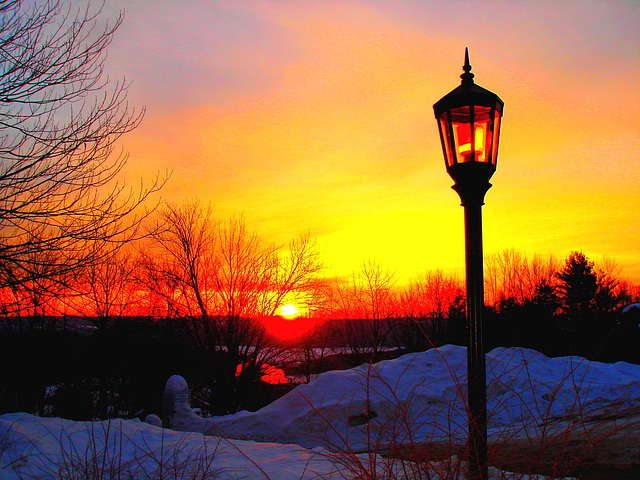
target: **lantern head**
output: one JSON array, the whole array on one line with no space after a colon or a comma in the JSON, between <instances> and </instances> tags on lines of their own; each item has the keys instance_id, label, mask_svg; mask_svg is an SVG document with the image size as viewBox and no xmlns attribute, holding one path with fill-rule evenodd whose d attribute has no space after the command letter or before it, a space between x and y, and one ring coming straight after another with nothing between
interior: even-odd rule
<instances>
[{"instance_id":1,"label":"lantern head","mask_svg":"<svg viewBox=\"0 0 640 480\"><path fill-rule=\"evenodd\" d=\"M501 117L502 117L504 103L497 95L475 84L469 61L468 49L466 49L461 85L440 99L433 107L439 130L447 171L456 184L453 188L460 193L460 189L470 189L479 188L483 190L482 197L490 186L489 181L496 169Z\"/></svg>"}]
</instances>

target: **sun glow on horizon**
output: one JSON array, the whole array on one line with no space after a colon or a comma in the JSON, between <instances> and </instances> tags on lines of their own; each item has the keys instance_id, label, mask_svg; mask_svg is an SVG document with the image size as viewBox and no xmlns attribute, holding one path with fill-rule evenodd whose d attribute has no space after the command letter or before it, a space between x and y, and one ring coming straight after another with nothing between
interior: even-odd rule
<instances>
[{"instance_id":1,"label":"sun glow on horizon","mask_svg":"<svg viewBox=\"0 0 640 480\"><path fill-rule=\"evenodd\" d=\"M294 318L299 312L298 308L294 305L290 303L288 303L280 308L281 310L281 314L286 318Z\"/></svg>"},{"instance_id":2,"label":"sun glow on horizon","mask_svg":"<svg viewBox=\"0 0 640 480\"><path fill-rule=\"evenodd\" d=\"M279 340L290 341L298 340L303 338L321 322L318 320L300 316L294 317L275 316L264 319L264 324L268 332Z\"/></svg>"}]
</instances>

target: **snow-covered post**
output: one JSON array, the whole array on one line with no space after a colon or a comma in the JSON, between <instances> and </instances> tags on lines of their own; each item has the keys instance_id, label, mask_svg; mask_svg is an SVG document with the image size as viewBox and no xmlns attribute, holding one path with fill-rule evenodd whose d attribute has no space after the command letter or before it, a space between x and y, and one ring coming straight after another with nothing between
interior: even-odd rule
<instances>
[{"instance_id":1,"label":"snow-covered post","mask_svg":"<svg viewBox=\"0 0 640 480\"><path fill-rule=\"evenodd\" d=\"M177 407L182 407L182 409L190 409L191 405L191 393L185 380L181 375L173 375L167 380L163 394L162 411L162 426L165 428L174 428L173 418L176 413Z\"/></svg>"}]
</instances>

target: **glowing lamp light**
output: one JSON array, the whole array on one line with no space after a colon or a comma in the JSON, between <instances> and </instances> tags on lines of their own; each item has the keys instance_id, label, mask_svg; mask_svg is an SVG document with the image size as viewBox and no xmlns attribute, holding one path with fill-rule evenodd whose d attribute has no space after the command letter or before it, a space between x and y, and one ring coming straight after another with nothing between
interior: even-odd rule
<instances>
[{"instance_id":1,"label":"glowing lamp light","mask_svg":"<svg viewBox=\"0 0 640 480\"><path fill-rule=\"evenodd\" d=\"M481 201L490 186L489 181L496 169L501 117L503 112L504 103L497 95L475 84L473 78L467 48L465 55L461 85L439 100L434 106L447 171L456 184L453 188L460 193L460 187L469 190L471 184L477 186L472 188L474 195L481 191ZM463 204L466 198L462 198Z\"/></svg>"},{"instance_id":2,"label":"glowing lamp light","mask_svg":"<svg viewBox=\"0 0 640 480\"><path fill-rule=\"evenodd\" d=\"M474 134L474 147L472 150L471 142L471 138L469 134L469 129L465 129L459 128L459 125L455 125L454 136L456 137L458 146L457 148L459 156L462 160L462 162L467 162L476 160L482 162L486 161L485 147L486 137L486 125L482 125L476 124Z\"/></svg>"}]
</instances>

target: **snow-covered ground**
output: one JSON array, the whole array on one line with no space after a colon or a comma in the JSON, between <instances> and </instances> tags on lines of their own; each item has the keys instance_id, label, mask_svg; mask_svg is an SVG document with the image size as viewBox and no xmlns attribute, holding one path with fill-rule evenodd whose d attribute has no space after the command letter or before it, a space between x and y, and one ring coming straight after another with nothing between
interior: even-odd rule
<instances>
[{"instance_id":1,"label":"snow-covered ground","mask_svg":"<svg viewBox=\"0 0 640 480\"><path fill-rule=\"evenodd\" d=\"M201 419L185 407L174 418L174 426L191 434L168 430L134 420L86 423L33 417L25 414L4 414L0 418L0 478L25 478L37 474L42 478L58 478L61 469L101 461L117 470L135 471L134 478L215 478L188 474L190 468L208 469L222 479L246 478L255 479L351 478L363 470L391 473L398 468L404 473L397 478L463 478L445 472L461 468L455 458L445 463L432 463L429 471L413 477L405 475L428 467L383 458L376 454L426 442L440 442L446 445L464 444L467 435L466 392L466 351L463 347L447 346L371 365L364 365L350 370L326 372L255 413L242 412L224 417ZM556 419L594 414L639 404L640 399L640 366L623 363L601 364L577 357L549 358L532 350L516 348L497 348L487 355L489 434L491 440L538 436L542 430L552 428ZM536 478L520 476L511 477L492 469L491 478Z\"/></svg>"},{"instance_id":2,"label":"snow-covered ground","mask_svg":"<svg viewBox=\"0 0 640 480\"><path fill-rule=\"evenodd\" d=\"M464 443L467 436L466 383L466 351L464 347L449 345L422 353L408 354L396 359L357 367L351 370L326 372L255 413L242 412L231 416L200 419L186 412L179 416L178 428L237 439L299 444L308 448L321 447L337 451L363 451L371 449L372 443L379 450L405 443L430 441ZM549 358L533 350L518 348L498 348L487 354L487 383L489 435L495 440L522 435L535 435L553 419L578 413L587 416L607 408L637 405L640 400L640 366L624 363L606 364L589 361L579 357Z\"/></svg>"}]
</instances>

